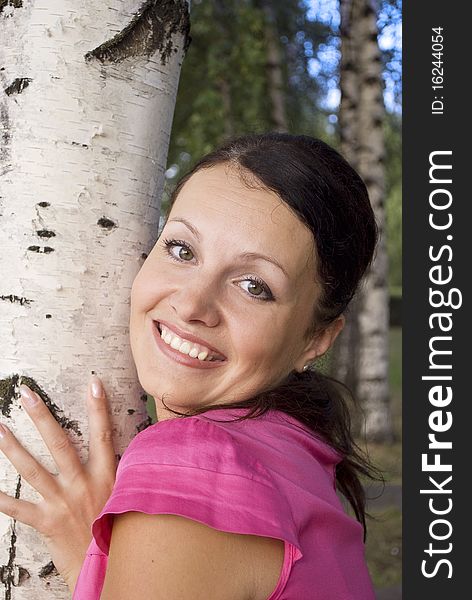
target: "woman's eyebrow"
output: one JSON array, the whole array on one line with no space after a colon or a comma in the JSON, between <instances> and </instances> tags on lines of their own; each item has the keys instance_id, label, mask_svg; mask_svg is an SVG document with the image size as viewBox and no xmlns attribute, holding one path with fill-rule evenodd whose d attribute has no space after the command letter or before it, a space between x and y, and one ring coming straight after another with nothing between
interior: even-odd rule
<instances>
[{"instance_id":1,"label":"woman's eyebrow","mask_svg":"<svg viewBox=\"0 0 472 600\"><path fill-rule=\"evenodd\" d=\"M260 259L271 263L278 267L284 273L287 278L291 278L290 277L285 269L278 260L273 257L266 255L254 252L245 252L238 256L243 260L247 260L247 261L256 259Z\"/></svg>"},{"instance_id":2,"label":"woman's eyebrow","mask_svg":"<svg viewBox=\"0 0 472 600\"><path fill-rule=\"evenodd\" d=\"M177 217L172 219L171 219L167 222L180 222L184 224L196 237L201 242L201 238L199 233L198 230L185 219L183 218Z\"/></svg>"},{"instance_id":3,"label":"woman's eyebrow","mask_svg":"<svg viewBox=\"0 0 472 600\"><path fill-rule=\"evenodd\" d=\"M239 259L240 258L247 261L256 259L260 259L271 263L278 267L284 273L286 277L290 279L289 275L285 269L277 259L273 257L255 252L246 251L239 255ZM178 217L171 219L167 222L179 222L185 225L196 237L200 242L201 240L200 234L197 229L190 223L184 218Z\"/></svg>"}]
</instances>

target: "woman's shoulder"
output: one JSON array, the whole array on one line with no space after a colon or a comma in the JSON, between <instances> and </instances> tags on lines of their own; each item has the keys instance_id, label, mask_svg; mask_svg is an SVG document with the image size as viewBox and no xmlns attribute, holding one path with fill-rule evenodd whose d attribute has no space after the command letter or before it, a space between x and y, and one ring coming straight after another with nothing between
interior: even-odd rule
<instances>
[{"instance_id":1,"label":"woman's shoulder","mask_svg":"<svg viewBox=\"0 0 472 600\"><path fill-rule=\"evenodd\" d=\"M194 417L186 417L153 424L136 436L121 459L113 492L101 513L94 523L92 529L99 548L106 552L109 544L111 529L111 515L131 511L149 514L177 514L207 525L221 531L281 539L294 546L293 561L301 556L300 545L290 503L281 483L276 481L263 456L253 451L253 447L214 422Z\"/></svg>"},{"instance_id":2,"label":"woman's shoulder","mask_svg":"<svg viewBox=\"0 0 472 600\"><path fill-rule=\"evenodd\" d=\"M262 475L284 456L284 463L292 461L302 467L312 470L317 465L331 475L334 467L340 461L340 455L307 426L292 416L281 411L272 409L256 417L245 418L249 412L249 408L223 408L205 412L195 416L173 418L155 423L138 434L129 445L120 462L121 469L130 464L157 460L161 463L178 464L212 469L243 468L250 471L252 477L258 473Z\"/></svg>"},{"instance_id":3,"label":"woman's shoulder","mask_svg":"<svg viewBox=\"0 0 472 600\"><path fill-rule=\"evenodd\" d=\"M119 471L141 464L153 464L194 468L223 473L237 474L255 479L267 480L267 472L256 454L252 453L249 438L257 436L250 431L254 428L246 425L242 426L232 420L228 422L222 422L234 416L234 411L217 411L216 419L208 418L208 414L174 418L154 423L136 436L131 442L120 460Z\"/></svg>"}]
</instances>

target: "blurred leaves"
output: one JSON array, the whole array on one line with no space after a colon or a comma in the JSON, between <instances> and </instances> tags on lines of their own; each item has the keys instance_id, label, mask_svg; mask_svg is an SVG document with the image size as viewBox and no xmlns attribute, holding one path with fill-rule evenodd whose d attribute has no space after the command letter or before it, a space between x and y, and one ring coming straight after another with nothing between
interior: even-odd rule
<instances>
[{"instance_id":1,"label":"blurred leaves","mask_svg":"<svg viewBox=\"0 0 472 600\"><path fill-rule=\"evenodd\" d=\"M164 214L169 194L176 181L203 155L231 136L275 129L269 90L269 64L267 36L272 27L281 57L282 89L287 124L289 132L314 135L338 147L336 94L339 78L339 20L337 0L193 0L191 8L191 43L182 67L169 151L166 185L162 201ZM387 147L386 167L387 173L387 227L390 263L390 288L401 288L401 117L399 111L401 96L401 44L397 37L401 34L401 0L380 0L378 25L382 45L386 92L395 97L395 111L389 114L385 124Z\"/></svg>"}]
</instances>

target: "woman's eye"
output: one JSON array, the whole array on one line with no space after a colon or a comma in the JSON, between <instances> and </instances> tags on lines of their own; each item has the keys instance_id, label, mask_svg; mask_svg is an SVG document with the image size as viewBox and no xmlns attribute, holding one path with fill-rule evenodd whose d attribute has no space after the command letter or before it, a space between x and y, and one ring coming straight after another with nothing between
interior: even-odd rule
<instances>
[{"instance_id":1,"label":"woman's eye","mask_svg":"<svg viewBox=\"0 0 472 600\"><path fill-rule=\"evenodd\" d=\"M177 260L188 262L194 257L192 251L188 245L184 242L180 240L167 239L163 241L169 255Z\"/></svg>"},{"instance_id":2,"label":"woman's eye","mask_svg":"<svg viewBox=\"0 0 472 600\"><path fill-rule=\"evenodd\" d=\"M185 246L176 246L175 249L177 250L178 258L185 261L191 260L193 257L192 251L187 247Z\"/></svg>"},{"instance_id":3,"label":"woman's eye","mask_svg":"<svg viewBox=\"0 0 472 600\"><path fill-rule=\"evenodd\" d=\"M253 277L244 280L240 283L248 285L247 287L243 287L247 293L256 299L267 301L269 300L273 300L274 298L269 288L262 281L257 278Z\"/></svg>"}]
</instances>

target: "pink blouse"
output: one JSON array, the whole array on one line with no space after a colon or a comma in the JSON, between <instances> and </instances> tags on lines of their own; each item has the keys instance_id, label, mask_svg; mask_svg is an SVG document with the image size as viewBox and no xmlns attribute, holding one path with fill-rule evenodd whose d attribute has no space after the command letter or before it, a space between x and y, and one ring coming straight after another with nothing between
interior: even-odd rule
<instances>
[{"instance_id":1,"label":"pink blouse","mask_svg":"<svg viewBox=\"0 0 472 600\"><path fill-rule=\"evenodd\" d=\"M151 514L175 514L195 520L222 531L278 538L284 542L284 561L278 582L268 600L374 600L374 593L365 561L361 525L345 513L335 490L334 473L339 455L298 421L282 412L272 410L262 416L238 422L223 422L246 413L248 409L221 409L196 416L166 420L150 426L134 438L121 458L113 491L103 509L92 525L93 536L74 591L73 600L99 600L105 577L114 514L135 511Z\"/></svg>"}]
</instances>

